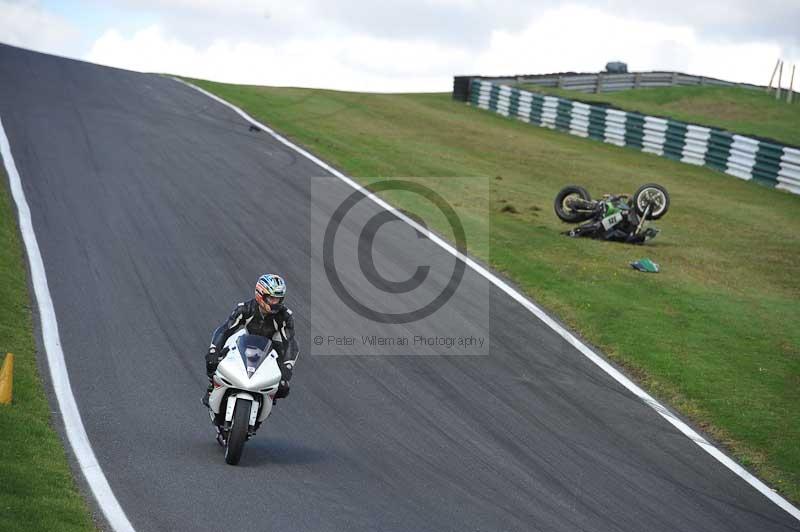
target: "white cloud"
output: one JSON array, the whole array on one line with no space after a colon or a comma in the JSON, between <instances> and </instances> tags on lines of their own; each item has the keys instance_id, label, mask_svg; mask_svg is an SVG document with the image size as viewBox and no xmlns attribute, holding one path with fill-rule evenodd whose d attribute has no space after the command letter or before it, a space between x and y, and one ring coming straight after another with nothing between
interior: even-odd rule
<instances>
[{"instance_id":1,"label":"white cloud","mask_svg":"<svg viewBox=\"0 0 800 532\"><path fill-rule=\"evenodd\" d=\"M71 48L71 43L78 34L77 30L62 18L42 8L36 1L16 1L0 0L0 42L8 44L61 55L70 55L75 52Z\"/></svg>"},{"instance_id":2,"label":"white cloud","mask_svg":"<svg viewBox=\"0 0 800 532\"><path fill-rule=\"evenodd\" d=\"M694 28L700 38L722 40L733 43L769 40L780 45L784 54L795 56L800 53L800 32L798 28L800 21L800 2L795 0L701 0L626 0L578 0L608 12L627 17L676 25L688 25Z\"/></svg>"},{"instance_id":3,"label":"white cloud","mask_svg":"<svg viewBox=\"0 0 800 532\"><path fill-rule=\"evenodd\" d=\"M362 34L382 38L424 39L444 43L457 44L464 48L483 49L493 31L520 31L535 17L547 10L574 4L631 19L693 28L699 38L743 42L769 40L778 42L787 55L800 54L800 1L796 0L662 0L383 0L377 3L369 0L294 0L288 3L271 0L233 0L226 2L215 0L103 0L132 9L146 9L159 14L167 32L199 45L205 37L234 39L238 36L260 34L262 39L279 39L288 34L316 35L320 31L335 30L342 34Z\"/></svg>"},{"instance_id":4,"label":"white cloud","mask_svg":"<svg viewBox=\"0 0 800 532\"><path fill-rule=\"evenodd\" d=\"M223 12L249 15L258 14L262 14L268 11L270 3L263 0L227 0L223 3L218 0L113 0L118 4L125 5L129 7L156 9L173 9L181 11L196 11L215 14Z\"/></svg>"},{"instance_id":5,"label":"white cloud","mask_svg":"<svg viewBox=\"0 0 800 532\"><path fill-rule=\"evenodd\" d=\"M201 78L253 84L288 85L382 92L433 89L445 90L449 87L453 70L460 71L468 65L469 55L465 52L433 43L384 40L361 36L294 39L272 46L249 42L219 39L204 47L194 47L169 36L158 26L150 26L127 37L117 30L109 30L96 41L85 58L90 61L139 71L166 72Z\"/></svg>"},{"instance_id":6,"label":"white cloud","mask_svg":"<svg viewBox=\"0 0 800 532\"><path fill-rule=\"evenodd\" d=\"M689 25L645 21L578 5L568 5L544 11L518 30L494 30L482 50L476 51L456 44L420 38L394 38L340 31L299 32L277 41L245 35L240 38L216 38L200 46L175 36L162 26L153 25L128 35L114 29L109 30L96 41L86 56L89 61L141 71L166 72L222 81L255 84L319 87L360 91L448 91L454 74L501 75L566 71L598 71L610 60L625 60L632 70L675 70L732 80L764 84L781 50L779 44L768 42L719 42L705 38ZM207 0L175 0L205 6ZM255 3L242 2L241 10L252 7Z\"/></svg>"},{"instance_id":7,"label":"white cloud","mask_svg":"<svg viewBox=\"0 0 800 532\"><path fill-rule=\"evenodd\" d=\"M634 18L615 15L596 9L572 5L546 11L521 32L497 31L493 33L489 47L478 56L475 72L500 75L572 71L597 72L610 60L624 60L631 70L674 70L731 80L765 84L781 48L777 43L763 42L717 42L703 38L689 25L648 22ZM787 62L800 61L800 57L786 58Z\"/></svg>"}]
</instances>

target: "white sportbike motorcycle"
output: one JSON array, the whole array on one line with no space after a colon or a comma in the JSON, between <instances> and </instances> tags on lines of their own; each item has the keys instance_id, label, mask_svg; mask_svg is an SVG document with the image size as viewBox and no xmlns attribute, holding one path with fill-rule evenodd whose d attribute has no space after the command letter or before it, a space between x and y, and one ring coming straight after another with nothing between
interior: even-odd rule
<instances>
[{"instance_id":1,"label":"white sportbike motorcycle","mask_svg":"<svg viewBox=\"0 0 800 532\"><path fill-rule=\"evenodd\" d=\"M217 442L225 448L225 460L228 464L235 465L240 461L245 441L255 434L260 425L271 413L274 397L277 392L281 378L281 373L277 360L278 355L270 339L262 336L248 334L245 327L230 336L226 342L222 351L223 356L212 378L213 389L209 398L209 415L217 430Z\"/></svg>"}]
</instances>

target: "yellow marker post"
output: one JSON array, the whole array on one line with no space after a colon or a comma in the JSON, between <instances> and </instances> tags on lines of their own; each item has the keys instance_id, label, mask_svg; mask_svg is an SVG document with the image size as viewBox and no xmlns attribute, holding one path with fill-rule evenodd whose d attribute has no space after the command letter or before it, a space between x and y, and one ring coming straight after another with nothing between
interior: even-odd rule
<instances>
[{"instance_id":1,"label":"yellow marker post","mask_svg":"<svg viewBox=\"0 0 800 532\"><path fill-rule=\"evenodd\" d=\"M10 404L12 400L13 382L13 367L14 355L11 353L7 353L2 368L0 371L0 404Z\"/></svg>"}]
</instances>

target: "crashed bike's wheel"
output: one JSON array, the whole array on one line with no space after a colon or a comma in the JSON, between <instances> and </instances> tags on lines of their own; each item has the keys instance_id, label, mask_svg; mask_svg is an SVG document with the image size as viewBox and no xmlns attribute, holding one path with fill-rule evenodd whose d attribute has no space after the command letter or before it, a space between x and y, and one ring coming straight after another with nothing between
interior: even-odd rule
<instances>
[{"instance_id":1,"label":"crashed bike's wheel","mask_svg":"<svg viewBox=\"0 0 800 532\"><path fill-rule=\"evenodd\" d=\"M247 438L251 406L251 402L246 400L237 400L234 412L231 426L229 430L225 448L225 460L227 464L236 465L239 463L243 450L244 444Z\"/></svg>"},{"instance_id":2,"label":"crashed bike's wheel","mask_svg":"<svg viewBox=\"0 0 800 532\"><path fill-rule=\"evenodd\" d=\"M592 213L586 213L572 210L566 203L571 198L579 198L588 201L592 201L587 190L578 186L571 185L561 189L557 195L554 202L554 210L559 219L565 222L572 223L576 223L588 220L592 217Z\"/></svg>"},{"instance_id":3,"label":"crashed bike's wheel","mask_svg":"<svg viewBox=\"0 0 800 532\"><path fill-rule=\"evenodd\" d=\"M667 213L670 203L669 194L663 186L653 183L640 186L632 198L638 215L643 216L648 204L652 205L647 217L648 220L655 220L661 218Z\"/></svg>"}]
</instances>

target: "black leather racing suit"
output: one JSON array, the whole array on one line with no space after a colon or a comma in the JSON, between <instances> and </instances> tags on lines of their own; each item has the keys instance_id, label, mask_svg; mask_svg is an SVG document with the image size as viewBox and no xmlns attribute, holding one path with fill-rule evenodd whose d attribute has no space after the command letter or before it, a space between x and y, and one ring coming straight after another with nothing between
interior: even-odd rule
<instances>
[{"instance_id":1,"label":"black leather racing suit","mask_svg":"<svg viewBox=\"0 0 800 532\"><path fill-rule=\"evenodd\" d=\"M264 314L255 299L251 299L236 306L227 320L215 330L212 336L211 343L206 359L206 367L209 377L215 372L220 359L222 348L229 337L240 327L245 326L248 333L263 336L271 339L278 355L278 364L282 374L282 382L276 397L285 397L288 393L288 382L291 378L295 363L299 355L299 350L295 336L293 316L291 310L283 306L274 314Z\"/></svg>"}]
</instances>

